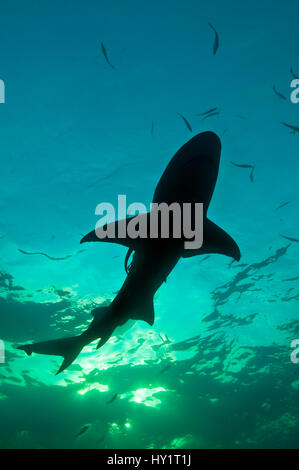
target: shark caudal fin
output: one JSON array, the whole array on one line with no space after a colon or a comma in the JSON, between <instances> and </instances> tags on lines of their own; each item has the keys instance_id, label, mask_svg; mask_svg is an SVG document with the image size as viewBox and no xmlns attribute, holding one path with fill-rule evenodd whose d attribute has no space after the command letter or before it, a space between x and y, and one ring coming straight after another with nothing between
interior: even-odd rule
<instances>
[{"instance_id":1,"label":"shark caudal fin","mask_svg":"<svg viewBox=\"0 0 299 470\"><path fill-rule=\"evenodd\" d=\"M84 345L80 336L75 336L73 337L63 338L61 339L41 342L19 346L18 349L25 351L27 355L31 355L33 353L37 353L47 355L53 355L62 356L64 359L61 366L56 375L60 373L68 367L76 358L81 351Z\"/></svg>"},{"instance_id":2,"label":"shark caudal fin","mask_svg":"<svg viewBox=\"0 0 299 470\"><path fill-rule=\"evenodd\" d=\"M241 257L241 253L239 248L237 244L233 238L222 229L214 223L208 219L205 218L203 228L203 244L201 248L197 249L185 249L182 256L185 258L198 255L207 254L222 254L230 257L238 261L239 261Z\"/></svg>"}]
</instances>

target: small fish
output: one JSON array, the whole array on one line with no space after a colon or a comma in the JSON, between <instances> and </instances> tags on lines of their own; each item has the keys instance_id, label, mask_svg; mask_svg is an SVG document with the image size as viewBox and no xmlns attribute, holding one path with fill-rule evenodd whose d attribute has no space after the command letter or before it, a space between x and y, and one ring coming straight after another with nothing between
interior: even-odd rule
<instances>
[{"instance_id":1,"label":"small fish","mask_svg":"<svg viewBox=\"0 0 299 470\"><path fill-rule=\"evenodd\" d=\"M290 71L290 72L294 79L299 79L299 78L294 72L293 68L291 66Z\"/></svg>"},{"instance_id":2,"label":"small fish","mask_svg":"<svg viewBox=\"0 0 299 470\"><path fill-rule=\"evenodd\" d=\"M283 203L276 208L275 211L276 211L283 208L284 207L290 203L290 201Z\"/></svg>"},{"instance_id":3,"label":"small fish","mask_svg":"<svg viewBox=\"0 0 299 470\"><path fill-rule=\"evenodd\" d=\"M281 124L285 126L290 129L291 129L292 132L291 133L295 135L296 131L297 133L299 132L299 128L298 126L294 126L286 123L285 122L281 122Z\"/></svg>"},{"instance_id":4,"label":"small fish","mask_svg":"<svg viewBox=\"0 0 299 470\"><path fill-rule=\"evenodd\" d=\"M105 47L103 43L104 42L101 42L101 46L102 52L108 65L113 69L115 69L115 68L111 63L108 57L106 48Z\"/></svg>"},{"instance_id":5,"label":"small fish","mask_svg":"<svg viewBox=\"0 0 299 470\"><path fill-rule=\"evenodd\" d=\"M192 132L192 128L190 124L186 118L182 114L178 113L177 113L182 119L185 123L190 132Z\"/></svg>"},{"instance_id":6,"label":"small fish","mask_svg":"<svg viewBox=\"0 0 299 470\"><path fill-rule=\"evenodd\" d=\"M291 237L290 237L280 234L281 237L288 240L288 241L295 242L299 242L299 239Z\"/></svg>"},{"instance_id":7,"label":"small fish","mask_svg":"<svg viewBox=\"0 0 299 470\"><path fill-rule=\"evenodd\" d=\"M213 107L215 108L212 108L204 112L203 112L195 115L198 116L204 116L214 112L217 110L217 107Z\"/></svg>"},{"instance_id":8,"label":"small fish","mask_svg":"<svg viewBox=\"0 0 299 470\"><path fill-rule=\"evenodd\" d=\"M275 85L274 84L273 89L274 93L283 100L286 100L286 97L276 89Z\"/></svg>"},{"instance_id":9,"label":"small fish","mask_svg":"<svg viewBox=\"0 0 299 470\"><path fill-rule=\"evenodd\" d=\"M57 261L61 260L65 260L70 258L73 256L71 255L67 255L64 257L54 257L50 256L45 253L41 252L28 252L24 250L20 249L18 249L18 251L25 255L40 255L45 257L51 260Z\"/></svg>"},{"instance_id":10,"label":"small fish","mask_svg":"<svg viewBox=\"0 0 299 470\"><path fill-rule=\"evenodd\" d=\"M228 129L226 127L222 133L221 137L222 137L227 133Z\"/></svg>"},{"instance_id":11,"label":"small fish","mask_svg":"<svg viewBox=\"0 0 299 470\"><path fill-rule=\"evenodd\" d=\"M204 120L206 119L220 114L220 111L217 111L213 113L207 115L202 118Z\"/></svg>"},{"instance_id":12,"label":"small fish","mask_svg":"<svg viewBox=\"0 0 299 470\"><path fill-rule=\"evenodd\" d=\"M215 33L215 37L213 47L213 51L214 55L216 54L219 47L219 37L218 33L215 28L211 23L208 23L211 28L214 32Z\"/></svg>"},{"instance_id":13,"label":"small fish","mask_svg":"<svg viewBox=\"0 0 299 470\"><path fill-rule=\"evenodd\" d=\"M94 187L103 182L109 180L123 170L123 169L133 165L133 162L128 162L120 165L104 176L101 177L96 179L93 183L91 183L86 187L90 188Z\"/></svg>"},{"instance_id":14,"label":"small fish","mask_svg":"<svg viewBox=\"0 0 299 470\"><path fill-rule=\"evenodd\" d=\"M239 168L251 169L251 171L249 177L251 182L255 181L254 180L254 174L255 166L248 164L239 164L231 161L231 164Z\"/></svg>"},{"instance_id":15,"label":"small fish","mask_svg":"<svg viewBox=\"0 0 299 470\"><path fill-rule=\"evenodd\" d=\"M295 281L299 279L299 276L296 276L296 277L285 279L284 278L283 282L288 282Z\"/></svg>"},{"instance_id":16,"label":"small fish","mask_svg":"<svg viewBox=\"0 0 299 470\"><path fill-rule=\"evenodd\" d=\"M90 426L90 424L87 424L86 426L85 424L75 436L75 438L78 438L79 437L85 433L86 433Z\"/></svg>"},{"instance_id":17,"label":"small fish","mask_svg":"<svg viewBox=\"0 0 299 470\"><path fill-rule=\"evenodd\" d=\"M116 394L113 395L111 399L106 402L106 404L110 404L115 401L118 396L117 392Z\"/></svg>"},{"instance_id":18,"label":"small fish","mask_svg":"<svg viewBox=\"0 0 299 470\"><path fill-rule=\"evenodd\" d=\"M231 164L237 167L242 168L254 168L254 166L249 164L239 164L231 161Z\"/></svg>"},{"instance_id":19,"label":"small fish","mask_svg":"<svg viewBox=\"0 0 299 470\"><path fill-rule=\"evenodd\" d=\"M200 260L200 264L201 263L206 260L210 258L210 255L208 255L206 256Z\"/></svg>"}]
</instances>

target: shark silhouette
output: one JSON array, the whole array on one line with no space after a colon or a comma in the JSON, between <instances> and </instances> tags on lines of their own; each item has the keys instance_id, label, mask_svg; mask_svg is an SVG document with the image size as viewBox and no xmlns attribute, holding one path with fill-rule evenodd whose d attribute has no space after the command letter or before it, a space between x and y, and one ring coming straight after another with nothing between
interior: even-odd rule
<instances>
[{"instance_id":1,"label":"shark silhouette","mask_svg":"<svg viewBox=\"0 0 299 470\"><path fill-rule=\"evenodd\" d=\"M180 148L169 163L160 180L154 193L153 202L170 204L176 202L180 204L202 202L203 206L203 243L200 249L185 249L183 238L138 238L134 239L118 237L118 230L121 224L128 224L132 217L125 220L113 222L116 234L115 238L98 239L95 230L86 235L80 243L104 241L122 244L129 249L125 262L127 275L123 285L117 295L109 306L95 308L92 312L93 319L82 335L18 346L29 355L33 353L62 356L63 362L57 374L67 368L76 358L84 346L99 338L97 349L103 346L111 336L116 327L120 326L129 320L143 320L152 326L154 322L154 312L153 299L156 292L181 258L212 253L224 254L239 262L241 256L239 248L235 241L223 230L207 218L207 212L214 190L218 175L221 150L221 142L217 135L212 132L205 132L195 136ZM131 252L135 252L129 270L127 264Z\"/></svg>"}]
</instances>

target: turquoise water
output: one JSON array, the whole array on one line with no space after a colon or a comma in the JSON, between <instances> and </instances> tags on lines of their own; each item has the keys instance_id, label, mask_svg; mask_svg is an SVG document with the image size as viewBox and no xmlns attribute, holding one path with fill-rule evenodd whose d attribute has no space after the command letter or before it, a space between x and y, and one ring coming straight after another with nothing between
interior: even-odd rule
<instances>
[{"instance_id":1,"label":"turquoise water","mask_svg":"<svg viewBox=\"0 0 299 470\"><path fill-rule=\"evenodd\" d=\"M0 105L1 174L0 267L0 337L5 345L5 363L0 365L0 448L225 448L298 447L299 422L298 409L299 366L290 362L290 342L298 336L298 243L281 238L280 234L299 239L298 204L298 135L292 135L280 122L299 126L299 105L290 103L291 66L298 75L298 2L252 1L249 6L237 1L113 1L50 1L7 2L0 11L0 77L5 83L5 104ZM239 244L243 256L239 264L219 255L181 260L155 297L156 320L154 326L132 322L119 330L99 352L93 344L87 347L67 372L55 377L60 359L35 355L28 357L14 348L17 344L77 334L90 322L90 311L97 304L112 301L126 277L123 265L126 248L107 244L79 245L80 238L96 225L95 206L101 202L116 203L118 194L126 194L129 202L140 201L149 206L155 186L172 155L192 136L177 112L188 118L194 134L211 129L221 137L223 146L219 176L209 212L210 218L230 233ZM196 115L216 106L221 114L204 120ZM248 170L233 166L231 162L255 165L254 179L251 183ZM52 260L41 255L27 256L19 251L43 252L55 258L72 255L64 260ZM214 33L207 23L212 22L219 34L219 50L213 55ZM114 69L108 66L100 48L103 41ZM273 87L287 97L285 101L274 93ZM277 207L290 200L289 204L276 211ZM75 437L86 424L86 432Z\"/></svg>"}]
</instances>

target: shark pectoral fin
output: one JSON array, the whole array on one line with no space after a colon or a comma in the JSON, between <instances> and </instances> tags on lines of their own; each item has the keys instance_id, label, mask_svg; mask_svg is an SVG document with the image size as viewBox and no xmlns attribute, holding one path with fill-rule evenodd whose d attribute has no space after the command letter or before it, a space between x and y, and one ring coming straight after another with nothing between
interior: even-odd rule
<instances>
[{"instance_id":1,"label":"shark pectoral fin","mask_svg":"<svg viewBox=\"0 0 299 470\"><path fill-rule=\"evenodd\" d=\"M204 220L203 235L203 244L201 248L193 250L191 249L185 249L182 256L185 258L197 255L208 254L222 254L230 257L238 261L239 261L241 257L241 253L239 248L237 244L232 237L225 232L225 231L215 224L208 219Z\"/></svg>"},{"instance_id":2,"label":"shark pectoral fin","mask_svg":"<svg viewBox=\"0 0 299 470\"><path fill-rule=\"evenodd\" d=\"M135 231L136 225L144 223L147 232L149 214L140 214L136 216L131 216L121 220L102 225L98 227L94 230L90 232L86 235L80 240L80 244L87 242L104 242L115 243L120 244L134 250L139 246L141 239L142 238L130 236L130 226L134 225L133 231L134 229ZM130 225L131 221L133 223Z\"/></svg>"},{"instance_id":3,"label":"shark pectoral fin","mask_svg":"<svg viewBox=\"0 0 299 470\"><path fill-rule=\"evenodd\" d=\"M115 236L111 236L107 235L105 238L101 238L97 235L97 231L93 230L86 235L80 240L80 244L82 244L88 242L103 242L114 243L122 245L127 247L128 248L134 249L135 245L135 240L131 239L127 237L122 238ZM107 228L104 225L105 229Z\"/></svg>"}]
</instances>

